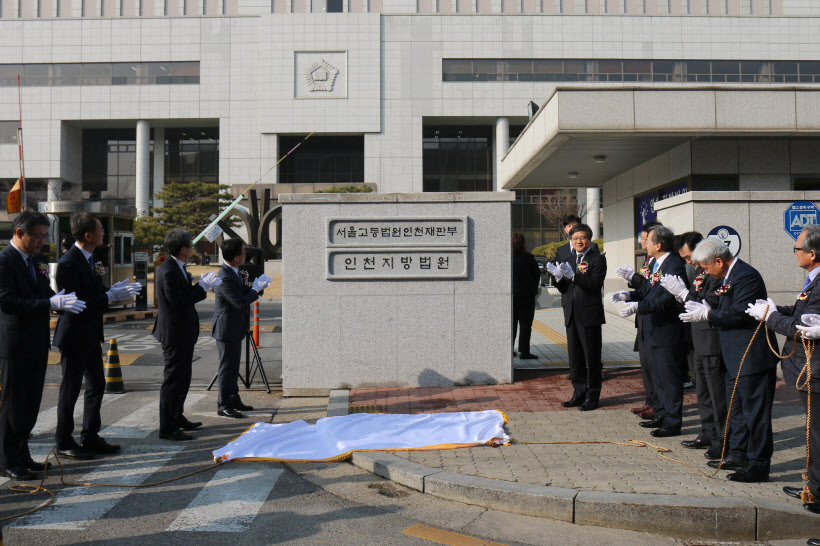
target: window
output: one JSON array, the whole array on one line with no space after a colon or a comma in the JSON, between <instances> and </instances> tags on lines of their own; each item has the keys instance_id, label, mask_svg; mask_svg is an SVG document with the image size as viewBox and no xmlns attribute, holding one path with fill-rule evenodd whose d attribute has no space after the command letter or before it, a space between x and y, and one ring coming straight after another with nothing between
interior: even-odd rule
<instances>
[{"instance_id":1,"label":"window","mask_svg":"<svg viewBox=\"0 0 820 546\"><path fill-rule=\"evenodd\" d=\"M17 85L17 78L19 74L23 84L30 86L68 86L91 85L146 85L169 84L199 84L200 65L199 61L181 61L180 62L78 63L30 64L0 64L0 87L13 87Z\"/></svg>"},{"instance_id":2,"label":"window","mask_svg":"<svg viewBox=\"0 0 820 546\"><path fill-rule=\"evenodd\" d=\"M19 125L19 121L0 121L0 144L17 144L17 130Z\"/></svg>"},{"instance_id":3,"label":"window","mask_svg":"<svg viewBox=\"0 0 820 546\"><path fill-rule=\"evenodd\" d=\"M343 135L315 135L302 143L298 153L292 155L279 165L279 183L327 183L342 184L354 182L364 182L364 135L347 136ZM279 156L282 156L304 139L304 135L280 135L279 140Z\"/></svg>"},{"instance_id":4,"label":"window","mask_svg":"<svg viewBox=\"0 0 820 546\"><path fill-rule=\"evenodd\" d=\"M326 11L329 13L343 13L343 0L327 0Z\"/></svg>"}]
</instances>

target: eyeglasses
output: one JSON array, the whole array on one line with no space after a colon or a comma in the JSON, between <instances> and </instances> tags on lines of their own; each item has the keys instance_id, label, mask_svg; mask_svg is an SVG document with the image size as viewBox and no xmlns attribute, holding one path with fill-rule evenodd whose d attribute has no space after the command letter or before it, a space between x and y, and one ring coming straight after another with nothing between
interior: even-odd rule
<instances>
[{"instance_id":1,"label":"eyeglasses","mask_svg":"<svg viewBox=\"0 0 820 546\"><path fill-rule=\"evenodd\" d=\"M35 233L27 232L27 235L31 236L33 238L46 242L50 239L48 234L43 235Z\"/></svg>"},{"instance_id":2,"label":"eyeglasses","mask_svg":"<svg viewBox=\"0 0 820 546\"><path fill-rule=\"evenodd\" d=\"M798 251L802 251L804 250L800 247L793 247L793 253L795 253L795 255Z\"/></svg>"},{"instance_id":3,"label":"eyeglasses","mask_svg":"<svg viewBox=\"0 0 820 546\"><path fill-rule=\"evenodd\" d=\"M584 241L589 240L589 238L585 236L581 236L583 237L575 237L571 238L571 241L574 242L580 242Z\"/></svg>"}]
</instances>

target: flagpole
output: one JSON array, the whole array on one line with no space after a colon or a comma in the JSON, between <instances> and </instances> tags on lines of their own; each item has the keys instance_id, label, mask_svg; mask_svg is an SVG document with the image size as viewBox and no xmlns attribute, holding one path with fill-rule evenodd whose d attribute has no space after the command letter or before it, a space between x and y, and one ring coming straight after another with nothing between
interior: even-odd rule
<instances>
[{"instance_id":1,"label":"flagpole","mask_svg":"<svg viewBox=\"0 0 820 546\"><path fill-rule=\"evenodd\" d=\"M18 88L18 103L19 123L17 132L17 136L19 153L19 160L21 200L21 212L26 210L25 174L24 169L23 141L22 118L21 85L20 75L18 74L17 78Z\"/></svg>"}]
</instances>

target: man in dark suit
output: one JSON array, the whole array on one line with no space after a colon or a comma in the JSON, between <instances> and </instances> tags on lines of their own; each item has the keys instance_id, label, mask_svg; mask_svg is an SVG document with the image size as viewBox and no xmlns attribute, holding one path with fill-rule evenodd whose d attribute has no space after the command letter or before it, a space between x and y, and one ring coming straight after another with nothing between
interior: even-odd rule
<instances>
[{"instance_id":1,"label":"man in dark suit","mask_svg":"<svg viewBox=\"0 0 820 546\"><path fill-rule=\"evenodd\" d=\"M557 288L562 294L562 303L567 334L569 362L574 393L571 399L561 404L565 407L579 407L584 411L598 409L602 383L602 364L601 360L602 338L602 326L605 322L602 298L602 290L607 268L606 258L591 246L592 231L586 224L577 224L570 230L570 240L576 257L573 262L563 261L559 267L549 263L550 273L558 279Z\"/></svg>"},{"instance_id":2,"label":"man in dark suit","mask_svg":"<svg viewBox=\"0 0 820 546\"><path fill-rule=\"evenodd\" d=\"M24 211L12 221L13 236L9 244L0 254L0 387L0 474L15 480L28 480L34 477L31 471L43 471L45 466L32 460L28 445L28 440L37 418L43 390L49 346L49 318L51 310L80 313L86 305L73 294L54 294L49 285L48 266L39 252L48 236L49 220L42 214L31 211Z\"/></svg>"},{"instance_id":3,"label":"man in dark suit","mask_svg":"<svg viewBox=\"0 0 820 546\"><path fill-rule=\"evenodd\" d=\"M691 338L693 349L694 371L698 408L701 421L701 429L695 440L685 440L680 443L685 447L695 449L706 449L705 457L712 460L721 458L727 407L725 386L726 382L726 368L721 354L719 333L718 329L707 322L693 322L691 326ZM689 288L678 278L667 274L661 280L661 285L682 303L686 301L707 302L714 308L719 305L719 298L714 292L722 285L719 280L709 275L702 269L698 268ZM689 265L693 263L691 257L694 250L703 238L699 232L688 232L681 235L681 242L678 253Z\"/></svg>"},{"instance_id":4,"label":"man in dark suit","mask_svg":"<svg viewBox=\"0 0 820 546\"><path fill-rule=\"evenodd\" d=\"M798 391L804 410L808 411L808 389L806 363L806 356L801 337L805 335L809 339L815 339L820 331L817 327L820 322L820 284L820 225L811 225L804 228L794 247L797 264L808 272L801 292L792 306L775 306L773 300L761 301L750 304L747 313L758 320L765 319L769 329L786 337L783 352L786 356L794 351L793 355L783 360L781 364L785 385ZM807 481L808 493L815 501L805 503L803 507L815 513L820 513L820 428L820 403L813 403L811 408L809 453L811 458ZM815 351L811 360L811 392L820 394L820 356ZM800 499L804 488L784 486L784 493ZM799 334L797 340L795 349L795 334ZM804 320L814 324L804 325Z\"/></svg>"},{"instance_id":5,"label":"man in dark suit","mask_svg":"<svg viewBox=\"0 0 820 546\"><path fill-rule=\"evenodd\" d=\"M237 384L241 355L242 342L248 333L250 305L259 298L259 293L270 284L270 278L263 274L248 285L247 273L238 269L245 260L245 243L239 238L232 238L223 242L221 247L224 263L218 272L222 283L214 289L216 297L212 327L212 335L216 340L219 357L218 382L218 415L231 418L243 418L241 411L252 411L253 407L242 403Z\"/></svg>"},{"instance_id":6,"label":"man in dark suit","mask_svg":"<svg viewBox=\"0 0 820 546\"><path fill-rule=\"evenodd\" d=\"M177 441L192 440L194 436L184 433L180 429L190 431L202 426L202 422L192 422L183 416L184 404L190 386L194 348L199 334L199 320L195 304L205 299L207 290L222 283L215 271L203 275L198 284L192 286L192 279L184 265L193 253L192 237L185 229L171 229L166 235L164 242L171 256L155 271L158 306L158 313L152 334L162 345L165 363L163 384L160 393L160 438Z\"/></svg>"},{"instance_id":7,"label":"man in dark suit","mask_svg":"<svg viewBox=\"0 0 820 546\"><path fill-rule=\"evenodd\" d=\"M777 357L770 349L763 330L751 341L758 324L755 319L745 313L749 304L768 297L763 279L755 269L741 260L734 258L726 245L717 239L706 239L697 246L691 258L710 275L723 281L717 291L719 306L713 309L708 302L686 301L686 313L681 315L681 320L692 322L708 320L712 325L718 327L722 354L727 368L727 395L737 386L734 398L731 402L730 415L729 455L723 462L723 468L737 471L727 476L731 481L748 482L768 481L773 444L771 412L775 389ZM778 342L770 331L770 344L776 348ZM718 468L720 461L709 461L709 467Z\"/></svg>"},{"instance_id":8,"label":"man in dark suit","mask_svg":"<svg viewBox=\"0 0 820 546\"><path fill-rule=\"evenodd\" d=\"M92 459L94 454L109 454L119 452L120 446L107 443L99 434L101 423L100 411L105 389L105 381L101 345L103 341L103 314L110 302L126 299L137 293L141 285L124 280L107 289L101 280L105 269L94 258L94 251L103 244L104 232L101 222L91 213L79 213L72 216L70 223L74 243L60 259L58 263L56 278L58 289L73 292L86 303L86 310L80 314L63 314L58 321L52 345L61 350L62 379L57 410L56 446L58 455L76 459ZM73 413L84 378L85 386L83 425L81 435L81 446L76 443L72 435L74 428Z\"/></svg>"},{"instance_id":9,"label":"man in dark suit","mask_svg":"<svg viewBox=\"0 0 820 546\"><path fill-rule=\"evenodd\" d=\"M682 421L683 389L681 379L681 372L688 350L688 338L685 327L677 317L683 307L672 295L661 286L660 281L664 276L673 275L683 279L686 286L688 282L685 278L685 265L682 259L672 251L674 235L670 229L663 226L658 226L648 234L646 245L649 256L653 258L651 275L644 285L632 292L621 291L613 295L613 301L621 300L625 296L626 306L619 314L624 317L637 313L636 319L639 324L639 352L647 355L649 379L657 397L654 419L639 423L646 428L654 428L651 434L656 437L676 436L680 434Z\"/></svg>"}]
</instances>

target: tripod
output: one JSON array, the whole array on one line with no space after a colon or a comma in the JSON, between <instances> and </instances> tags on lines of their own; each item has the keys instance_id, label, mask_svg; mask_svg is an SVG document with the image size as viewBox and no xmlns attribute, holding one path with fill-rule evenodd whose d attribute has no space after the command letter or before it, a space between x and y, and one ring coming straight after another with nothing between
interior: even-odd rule
<instances>
[{"instance_id":1,"label":"tripod","mask_svg":"<svg viewBox=\"0 0 820 546\"><path fill-rule=\"evenodd\" d=\"M244 378L240 370L239 379L247 390L249 389L258 371L264 385L269 395L271 391L262 363L258 348L253 339L252 332L250 329L246 331L245 342L245 351L246 355L245 364L245 371ZM218 377L218 372L216 373L206 390L211 390ZM251 348L254 356L251 359Z\"/></svg>"}]
</instances>

